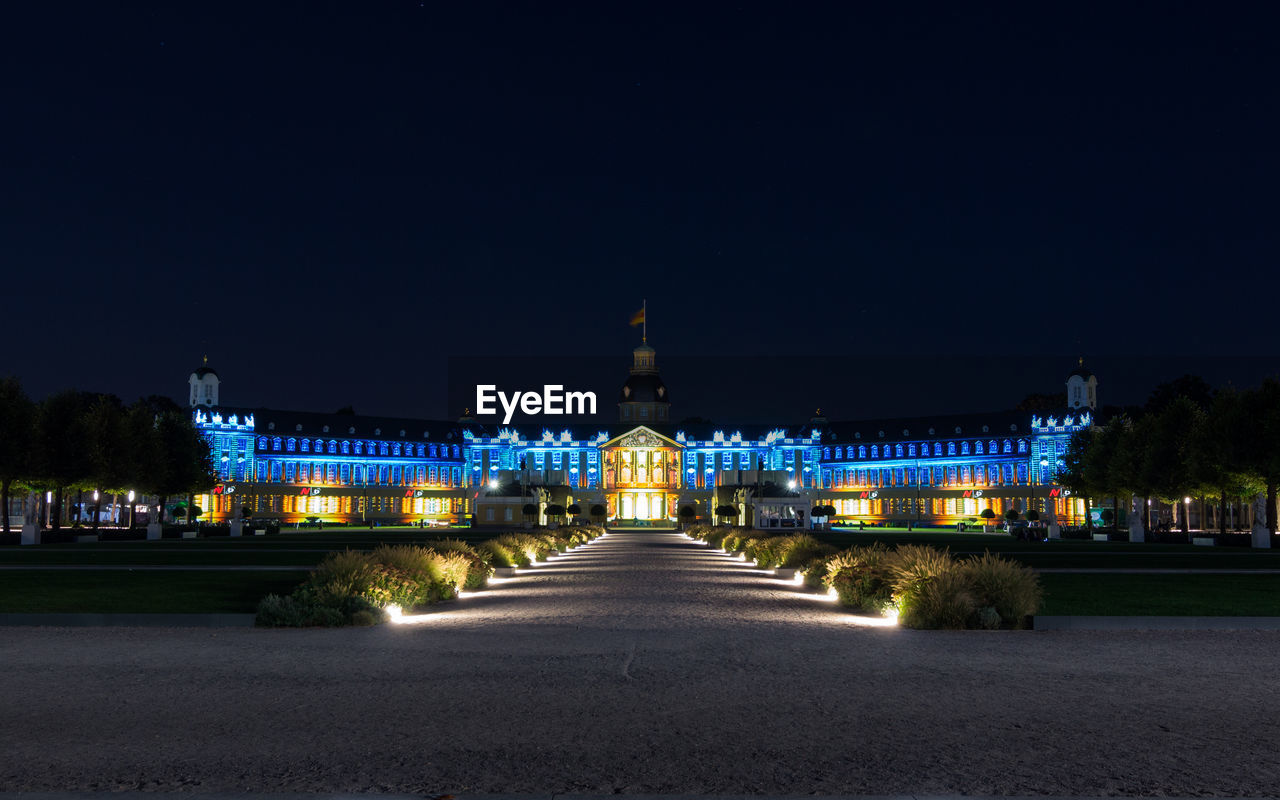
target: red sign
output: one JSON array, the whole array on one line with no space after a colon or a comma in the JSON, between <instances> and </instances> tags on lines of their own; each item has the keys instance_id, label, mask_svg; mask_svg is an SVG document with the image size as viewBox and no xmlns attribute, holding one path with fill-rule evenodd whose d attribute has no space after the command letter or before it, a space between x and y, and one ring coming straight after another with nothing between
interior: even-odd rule
<instances>
[{"instance_id":1,"label":"red sign","mask_svg":"<svg viewBox=\"0 0 1280 800\"><path fill-rule=\"evenodd\" d=\"M318 496L321 492L321 488L317 487L304 487L300 489L300 496Z\"/></svg>"},{"instance_id":2,"label":"red sign","mask_svg":"<svg viewBox=\"0 0 1280 800\"><path fill-rule=\"evenodd\" d=\"M1061 489L1054 488L1049 491L1049 497L1059 497Z\"/></svg>"},{"instance_id":3,"label":"red sign","mask_svg":"<svg viewBox=\"0 0 1280 800\"><path fill-rule=\"evenodd\" d=\"M967 498L969 498L973 496L972 490L965 490L962 495L962 497Z\"/></svg>"},{"instance_id":4,"label":"red sign","mask_svg":"<svg viewBox=\"0 0 1280 800\"><path fill-rule=\"evenodd\" d=\"M870 496L868 491L862 491L859 495L860 500L861 499L866 499Z\"/></svg>"},{"instance_id":5,"label":"red sign","mask_svg":"<svg viewBox=\"0 0 1280 800\"><path fill-rule=\"evenodd\" d=\"M214 495L218 495L223 494L224 489L224 485L218 485L214 487L213 492Z\"/></svg>"}]
</instances>

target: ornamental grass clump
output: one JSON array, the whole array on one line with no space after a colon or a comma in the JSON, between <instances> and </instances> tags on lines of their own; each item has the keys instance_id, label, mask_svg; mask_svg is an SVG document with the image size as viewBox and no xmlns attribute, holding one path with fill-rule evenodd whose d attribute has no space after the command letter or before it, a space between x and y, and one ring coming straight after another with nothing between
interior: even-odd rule
<instances>
[{"instance_id":1,"label":"ornamental grass clump","mask_svg":"<svg viewBox=\"0 0 1280 800\"><path fill-rule=\"evenodd\" d=\"M474 547L482 558L486 558L487 562L494 567L512 567L517 566L516 557L511 549L495 540L489 540L478 544Z\"/></svg>"},{"instance_id":2,"label":"ornamental grass clump","mask_svg":"<svg viewBox=\"0 0 1280 800\"><path fill-rule=\"evenodd\" d=\"M781 563L784 551L787 545L787 537L770 537L752 540L747 550L746 554L749 560L754 560L758 566L766 569L778 567Z\"/></svg>"},{"instance_id":3,"label":"ornamental grass clump","mask_svg":"<svg viewBox=\"0 0 1280 800\"><path fill-rule=\"evenodd\" d=\"M956 565L969 583L971 593L977 604L976 627L993 627L991 615L985 611L990 608L999 617L998 626L1025 628L1027 618L1036 613L1042 600L1042 591L1037 574L1027 566L998 557L986 552L983 556L962 561Z\"/></svg>"},{"instance_id":4,"label":"ornamental grass clump","mask_svg":"<svg viewBox=\"0 0 1280 800\"><path fill-rule=\"evenodd\" d=\"M464 542L452 539L447 539L429 543L428 547L441 554L453 553L466 560L466 577L462 584L458 586L458 590L476 590L482 588L494 571L488 553L484 553Z\"/></svg>"},{"instance_id":5,"label":"ornamental grass clump","mask_svg":"<svg viewBox=\"0 0 1280 800\"><path fill-rule=\"evenodd\" d=\"M514 566L524 567L528 566L534 561L538 560L539 544L534 538L525 534L515 533L509 533L495 538L494 542L505 548L511 553Z\"/></svg>"},{"instance_id":6,"label":"ornamental grass clump","mask_svg":"<svg viewBox=\"0 0 1280 800\"><path fill-rule=\"evenodd\" d=\"M894 600L894 570L895 560L892 553L878 542L868 546L855 547L830 557L826 563L828 585L836 591L838 601L844 606L868 613L882 613L891 606Z\"/></svg>"},{"instance_id":7,"label":"ornamental grass clump","mask_svg":"<svg viewBox=\"0 0 1280 800\"><path fill-rule=\"evenodd\" d=\"M940 550L922 545L900 545L892 554L891 568L893 589L893 603L898 608L900 624L906 627L931 629L938 628L963 628L976 605L965 577L959 570L946 549Z\"/></svg>"},{"instance_id":8,"label":"ornamental grass clump","mask_svg":"<svg viewBox=\"0 0 1280 800\"><path fill-rule=\"evenodd\" d=\"M801 569L816 561L822 560L836 552L837 548L819 541L809 534L796 534L786 538L786 543L782 553L779 566L790 569Z\"/></svg>"}]
</instances>

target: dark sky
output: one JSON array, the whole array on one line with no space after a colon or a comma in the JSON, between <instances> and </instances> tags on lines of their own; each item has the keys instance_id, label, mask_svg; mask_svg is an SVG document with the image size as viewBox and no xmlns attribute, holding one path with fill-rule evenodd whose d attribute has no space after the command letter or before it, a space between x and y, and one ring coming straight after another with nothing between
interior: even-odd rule
<instances>
[{"instance_id":1,"label":"dark sky","mask_svg":"<svg viewBox=\"0 0 1280 800\"><path fill-rule=\"evenodd\" d=\"M1076 352L1091 358L1153 353L1187 359L1275 354L1280 150L1275 13L1268 4L548 3L415 3L16 3L0 16L0 241L6 337L0 372L19 375L35 397L63 387L184 397L186 376L206 350L228 403L434 417L446 414L447 357L474 354L537 360L562 355L617 355L619 383L638 335L625 323L647 297L651 342L663 357L803 354L833 363L825 393L833 416L879 414L867 404L934 388L938 412L979 402L1002 408L1026 392L968 372L965 359L978 354L1043 365L1025 391L1057 390ZM861 357L954 355L954 376L870 381ZM735 398L746 394L707 365L705 381ZM712 417L714 407L676 409Z\"/></svg>"}]
</instances>

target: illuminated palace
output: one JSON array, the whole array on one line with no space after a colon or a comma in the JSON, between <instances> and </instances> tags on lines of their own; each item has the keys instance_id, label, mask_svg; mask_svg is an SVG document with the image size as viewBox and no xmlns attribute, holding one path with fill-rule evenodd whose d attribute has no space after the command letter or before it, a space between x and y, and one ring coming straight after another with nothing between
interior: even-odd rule
<instances>
[{"instance_id":1,"label":"illuminated palace","mask_svg":"<svg viewBox=\"0 0 1280 800\"><path fill-rule=\"evenodd\" d=\"M482 425L467 417L454 421L430 421L219 406L219 375L205 365L190 375L190 402L197 426L209 440L221 481L196 502L217 522L243 514L290 523L311 519L358 524L514 525L526 521L546 522L548 505L576 506L584 518L599 508L611 524L664 525L677 523L686 505L703 522L731 506L735 522L763 527L802 527L813 504L830 504L837 510L833 522L950 524L979 515L983 509L1052 512L1063 524L1082 524L1087 509L1054 481L1071 434L1094 423L1097 379L1082 367L1069 376L1062 411L1043 415L1006 412L945 417L839 422L816 416L800 427L759 426L728 430L706 425L672 424L670 396L659 374L654 349L646 344L634 349L632 369L619 394L617 426L531 431Z\"/></svg>"}]
</instances>

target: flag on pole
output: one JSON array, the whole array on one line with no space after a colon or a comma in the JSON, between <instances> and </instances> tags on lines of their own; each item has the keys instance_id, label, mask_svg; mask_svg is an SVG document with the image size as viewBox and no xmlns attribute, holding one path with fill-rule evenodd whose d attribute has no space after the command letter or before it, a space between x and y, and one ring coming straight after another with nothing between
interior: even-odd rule
<instances>
[{"instance_id":1,"label":"flag on pole","mask_svg":"<svg viewBox=\"0 0 1280 800\"><path fill-rule=\"evenodd\" d=\"M645 316L645 310L644 308L634 313L630 321L630 326L644 325L646 321Z\"/></svg>"}]
</instances>

